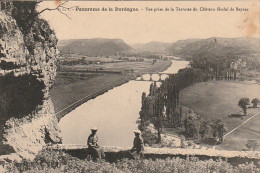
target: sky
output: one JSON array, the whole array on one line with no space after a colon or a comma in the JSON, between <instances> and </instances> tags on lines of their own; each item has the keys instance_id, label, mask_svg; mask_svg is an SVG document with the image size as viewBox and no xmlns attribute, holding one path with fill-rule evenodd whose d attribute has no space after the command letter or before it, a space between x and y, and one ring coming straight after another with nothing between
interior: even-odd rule
<instances>
[{"instance_id":1,"label":"sky","mask_svg":"<svg viewBox=\"0 0 260 173\"><path fill-rule=\"evenodd\" d=\"M228 38L241 37L259 37L260 33L259 24L259 19L260 13L259 2L243 1L230 1L222 2L212 1L208 2L202 1L194 2L180 1L176 2L167 1L153 2L137 1L79 1L70 1L65 4L66 7L95 8L110 7L114 9L117 7L122 8L126 7L131 8L138 8L139 12L122 12L110 11L106 12L68 11L64 12L69 16L69 18L57 11L46 11L40 16L47 20L55 31L59 40L68 39L79 39L102 38L116 38L123 39L127 44L144 43L153 41L166 42L171 43L180 40L195 38L224 37ZM208 11L200 11L200 7L205 8L229 7L230 10L231 7L248 8L250 12L242 12L236 11L232 12ZM53 1L42 2L38 8L40 10L46 8L55 8L58 3ZM145 10L145 7L154 8L172 8L176 11L167 11L149 12ZM175 7L186 8L192 8L196 7L199 11L185 12L177 12Z\"/></svg>"}]
</instances>

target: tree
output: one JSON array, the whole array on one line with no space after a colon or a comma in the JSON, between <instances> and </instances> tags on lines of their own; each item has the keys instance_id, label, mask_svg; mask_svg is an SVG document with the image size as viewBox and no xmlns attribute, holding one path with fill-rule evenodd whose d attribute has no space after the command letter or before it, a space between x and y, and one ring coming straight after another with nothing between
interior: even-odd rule
<instances>
[{"instance_id":1,"label":"tree","mask_svg":"<svg viewBox=\"0 0 260 173\"><path fill-rule=\"evenodd\" d=\"M213 131L213 136L215 139L216 137L218 141L223 142L223 138L224 134L227 130L227 128L225 126L224 122L223 122L219 119L215 119L217 120L213 120L211 124L211 127Z\"/></svg>"},{"instance_id":2,"label":"tree","mask_svg":"<svg viewBox=\"0 0 260 173\"><path fill-rule=\"evenodd\" d=\"M184 125L187 136L190 137L195 138L197 134L198 135L199 134L200 126L200 118L198 117L194 114L189 114L185 120L184 121Z\"/></svg>"},{"instance_id":3,"label":"tree","mask_svg":"<svg viewBox=\"0 0 260 173\"><path fill-rule=\"evenodd\" d=\"M227 128L225 126L224 122L220 121L218 124L217 128L219 140L221 142L223 142L224 133L227 132Z\"/></svg>"},{"instance_id":4,"label":"tree","mask_svg":"<svg viewBox=\"0 0 260 173\"><path fill-rule=\"evenodd\" d=\"M211 129L210 123L207 121L203 121L200 126L199 132L201 137L202 137L202 139L209 137L209 133Z\"/></svg>"},{"instance_id":5,"label":"tree","mask_svg":"<svg viewBox=\"0 0 260 173\"><path fill-rule=\"evenodd\" d=\"M238 106L241 107L244 112L244 116L246 116L247 112L247 106L250 105L250 99L248 98L241 98L238 103Z\"/></svg>"},{"instance_id":6,"label":"tree","mask_svg":"<svg viewBox=\"0 0 260 173\"><path fill-rule=\"evenodd\" d=\"M161 137L162 123L162 118L163 117L159 116L155 118L153 122L154 125L157 131L157 136L158 134L157 139L157 143L160 143L161 141Z\"/></svg>"},{"instance_id":7,"label":"tree","mask_svg":"<svg viewBox=\"0 0 260 173\"><path fill-rule=\"evenodd\" d=\"M67 11L75 7L66 7L65 5L68 1L63 2L56 6L58 7L54 8L46 8L40 11L37 11L37 8L42 1L12 1L13 7L11 13L23 33L26 34L30 31L33 26L34 23L39 19L39 15L44 12L47 11L57 11L65 16L70 19L70 17L63 11Z\"/></svg>"},{"instance_id":8,"label":"tree","mask_svg":"<svg viewBox=\"0 0 260 173\"><path fill-rule=\"evenodd\" d=\"M258 103L260 103L260 100L258 98L254 98L251 103L253 104L253 108L257 108Z\"/></svg>"},{"instance_id":9,"label":"tree","mask_svg":"<svg viewBox=\"0 0 260 173\"><path fill-rule=\"evenodd\" d=\"M158 135L158 141L156 142L160 143L161 141L161 132L163 124L163 112L164 104L162 95L159 93L156 98L155 103L155 114L156 116L154 120L154 123L153 123L156 129L157 129Z\"/></svg>"},{"instance_id":10,"label":"tree","mask_svg":"<svg viewBox=\"0 0 260 173\"><path fill-rule=\"evenodd\" d=\"M144 127L145 119L146 109L146 105L145 101L146 97L146 93L144 91L142 94L142 99L141 103L142 103L141 111L139 113L141 121L141 126Z\"/></svg>"},{"instance_id":11,"label":"tree","mask_svg":"<svg viewBox=\"0 0 260 173\"><path fill-rule=\"evenodd\" d=\"M155 93L156 85L153 84L155 83L151 83L149 91L149 96L153 96Z\"/></svg>"}]
</instances>

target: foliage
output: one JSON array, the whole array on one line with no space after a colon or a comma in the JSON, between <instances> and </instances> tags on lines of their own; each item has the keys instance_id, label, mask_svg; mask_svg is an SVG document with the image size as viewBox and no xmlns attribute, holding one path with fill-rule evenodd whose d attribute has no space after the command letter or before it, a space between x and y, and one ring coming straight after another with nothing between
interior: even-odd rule
<instances>
[{"instance_id":1,"label":"foliage","mask_svg":"<svg viewBox=\"0 0 260 173\"><path fill-rule=\"evenodd\" d=\"M204 173L213 172L217 173L224 172L259 172L260 170L252 163L241 164L237 166L233 166L225 161L221 160L217 160L215 161L211 159L203 161L197 158L193 157L187 157L186 159L176 158L159 159L153 160L149 159L139 160L132 160L124 159L115 163L109 163L103 160L95 162L92 161L82 160L72 157L69 155L59 151L44 150L32 161L24 160L20 163L11 163L6 167L8 172L15 172L36 173L51 172L56 173L63 172L67 172L71 173L80 172L84 173L85 172L98 173L103 172L112 173L144 173L149 172L153 173L164 172L175 173L197 172Z\"/></svg>"},{"instance_id":2,"label":"foliage","mask_svg":"<svg viewBox=\"0 0 260 173\"><path fill-rule=\"evenodd\" d=\"M157 142L157 132L153 124L149 124L147 125L146 125L142 131L142 137L144 141L144 143L150 146L151 146Z\"/></svg>"},{"instance_id":3,"label":"foliage","mask_svg":"<svg viewBox=\"0 0 260 173\"><path fill-rule=\"evenodd\" d=\"M163 103L163 99L161 95L159 93L156 97L154 111L155 117L152 121L154 125L157 130L158 138L157 143L160 143L161 141L161 134L163 123L162 125L163 117L163 110L164 106Z\"/></svg>"},{"instance_id":4,"label":"foliage","mask_svg":"<svg viewBox=\"0 0 260 173\"><path fill-rule=\"evenodd\" d=\"M37 12L36 9L39 2L35 1L13 1L12 17L16 20L18 26L19 26L21 30L24 34L28 33L28 32L31 28L37 16Z\"/></svg>"},{"instance_id":5,"label":"foliage","mask_svg":"<svg viewBox=\"0 0 260 173\"><path fill-rule=\"evenodd\" d=\"M31 54L35 53L33 51L37 42L42 42L43 46L47 45L50 47L56 47L57 43L57 39L56 39L54 31L50 28L48 22L44 20L39 18L40 11L38 13L37 8L38 4L42 1L13 1L10 3L11 8L9 9L12 17L16 20L16 22L24 37L25 45L28 49L30 53ZM46 10L51 10L47 8Z\"/></svg>"},{"instance_id":6,"label":"foliage","mask_svg":"<svg viewBox=\"0 0 260 173\"><path fill-rule=\"evenodd\" d=\"M195 138L199 139L198 138L202 137L203 139L207 139L213 137L218 141L222 142L223 141L223 137L227 129L223 121L218 119L209 121L204 119L198 115L193 113L189 113L186 118L185 117L184 124L185 130L187 137Z\"/></svg>"},{"instance_id":7,"label":"foliage","mask_svg":"<svg viewBox=\"0 0 260 173\"><path fill-rule=\"evenodd\" d=\"M167 125L171 125L174 127L185 127L185 135L190 138L197 139L201 137L204 139L212 139L213 136L215 141L223 142L223 137L227 130L224 123L220 120L213 120L209 121L190 111L186 116L182 116L182 108L178 109L179 98L179 94L181 90L194 84L199 82L203 82L209 80L207 73L203 69L197 68L186 68L179 70L178 74L171 75L164 81L163 81L161 86L157 87L155 83L150 85L150 91L148 95L142 95L142 107L140 113L141 117L141 124L145 124L145 121L149 121L153 123L153 124L157 130L158 138L157 143L161 141L161 133L164 122ZM145 127L139 129L144 130L147 128ZM150 146L151 144L151 140L148 140Z\"/></svg>"},{"instance_id":8,"label":"foliage","mask_svg":"<svg viewBox=\"0 0 260 173\"><path fill-rule=\"evenodd\" d=\"M227 128L225 126L224 122L223 122L219 119L215 119L217 120L213 120L211 124L211 126L213 133L213 137L218 139L217 140L217 141L222 142L223 142L223 137L225 132L227 132Z\"/></svg>"},{"instance_id":9,"label":"foliage","mask_svg":"<svg viewBox=\"0 0 260 173\"><path fill-rule=\"evenodd\" d=\"M184 123L185 131L187 136L190 137L194 137L192 138L198 137L197 135L199 132L200 121L200 117L195 114L189 114L189 117L188 115L186 119L185 117Z\"/></svg>"},{"instance_id":10,"label":"foliage","mask_svg":"<svg viewBox=\"0 0 260 173\"><path fill-rule=\"evenodd\" d=\"M174 48L173 47L170 49L175 49L176 53L180 55L179 56L190 60L192 67L201 69L208 73L217 77L220 76L224 76L228 78L232 77L236 78L236 71L244 71L244 69L253 70L259 70L259 63L256 58L259 53L259 48L258 39L248 39L240 38L234 39L212 38L207 38L209 39L195 40L192 41L188 40L179 42L180 43L176 42ZM235 63L236 69L231 65Z\"/></svg>"},{"instance_id":11,"label":"foliage","mask_svg":"<svg viewBox=\"0 0 260 173\"><path fill-rule=\"evenodd\" d=\"M72 173L77 172L121 172L116 168L114 164L111 164L107 162L101 161L96 162L84 160L81 160L77 158L71 156L60 151L56 151L48 150L49 149L41 151L36 158L32 161L24 160L20 163L16 163L10 164L7 168L8 172L18 172L16 171L23 172L31 173L46 172L52 172L56 173L63 172L68 172Z\"/></svg>"},{"instance_id":12,"label":"foliage","mask_svg":"<svg viewBox=\"0 0 260 173\"><path fill-rule=\"evenodd\" d=\"M203 121L202 121L200 126L199 133L202 138L209 138L210 136L211 129L210 122L205 120Z\"/></svg>"},{"instance_id":13,"label":"foliage","mask_svg":"<svg viewBox=\"0 0 260 173\"><path fill-rule=\"evenodd\" d=\"M254 108L257 108L258 103L260 103L260 100L258 98L254 98L251 102L252 103Z\"/></svg>"},{"instance_id":14,"label":"foliage","mask_svg":"<svg viewBox=\"0 0 260 173\"><path fill-rule=\"evenodd\" d=\"M181 70L176 74L171 75L164 81L163 81L161 86L159 87L156 86L156 83L152 83L150 86L150 90L148 95L142 95L142 107L140 112L141 118L141 123L144 124L144 121L150 120L154 125L158 132L158 142L162 141L161 140L161 132L163 125L164 120L167 120L167 122L172 124L177 127L182 127L182 111L177 111L177 105L179 102L179 91L195 83L205 81L207 80L207 75L203 71L199 69L190 68L186 68ZM189 133L194 133L199 134L199 130L195 131L192 129L193 123L188 125L190 128ZM185 122L190 124L190 121ZM194 136L194 134L189 135Z\"/></svg>"},{"instance_id":15,"label":"foliage","mask_svg":"<svg viewBox=\"0 0 260 173\"><path fill-rule=\"evenodd\" d=\"M161 131L164 123L171 124L175 127L181 127L184 125L186 136L192 138L209 138L213 137L222 143L224 134L227 130L224 123L220 120L214 120L209 122L198 115L191 112L183 119L182 113L182 109L178 110L177 106L179 102L179 92L183 89L192 85L199 82L207 81L208 77L206 73L202 70L198 68L186 68L180 70L176 75L171 75L164 81L160 87L156 87L156 83L152 83L150 86L150 91L148 95L142 94L142 107L140 112L141 118L141 124L145 124L145 121L149 121L153 123L153 124L157 130L158 138L157 142L161 142ZM144 126L141 130L145 130Z\"/></svg>"},{"instance_id":16,"label":"foliage","mask_svg":"<svg viewBox=\"0 0 260 173\"><path fill-rule=\"evenodd\" d=\"M146 111L145 105L146 107L145 102L146 94L144 91L142 94L142 98L141 102L142 104L141 111L139 113L141 121L141 127L144 127L145 119L145 109Z\"/></svg>"},{"instance_id":17,"label":"foliage","mask_svg":"<svg viewBox=\"0 0 260 173\"><path fill-rule=\"evenodd\" d=\"M242 108L244 112L245 117L247 113L247 106L250 105L250 99L248 98L241 98L238 103L238 106Z\"/></svg>"},{"instance_id":18,"label":"foliage","mask_svg":"<svg viewBox=\"0 0 260 173\"><path fill-rule=\"evenodd\" d=\"M162 142L158 143L158 132L154 125L150 123L149 124L145 124L145 126L142 131L142 137L146 146L154 147L157 148L166 147L171 148L178 147L179 145L178 141L176 141L176 138L168 135L166 134L162 134L161 137L161 141Z\"/></svg>"}]
</instances>

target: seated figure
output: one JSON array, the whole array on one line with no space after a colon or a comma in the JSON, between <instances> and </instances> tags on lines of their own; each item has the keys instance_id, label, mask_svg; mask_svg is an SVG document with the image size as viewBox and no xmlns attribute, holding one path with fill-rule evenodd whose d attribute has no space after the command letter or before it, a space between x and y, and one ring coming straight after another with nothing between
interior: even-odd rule
<instances>
[{"instance_id":1,"label":"seated figure","mask_svg":"<svg viewBox=\"0 0 260 173\"><path fill-rule=\"evenodd\" d=\"M89 150L91 157L92 155L93 160L102 159L106 158L105 157L104 151L103 150L98 144L98 138L96 134L97 130L97 127L93 127L92 129L91 127L91 132L93 132L89 135L87 143L88 145L88 152Z\"/></svg>"},{"instance_id":2,"label":"seated figure","mask_svg":"<svg viewBox=\"0 0 260 173\"><path fill-rule=\"evenodd\" d=\"M132 154L134 158L144 158L144 154L143 153L144 149L144 145L143 140L141 136L141 131L137 129L138 130L134 130L135 136L132 149L130 151Z\"/></svg>"}]
</instances>

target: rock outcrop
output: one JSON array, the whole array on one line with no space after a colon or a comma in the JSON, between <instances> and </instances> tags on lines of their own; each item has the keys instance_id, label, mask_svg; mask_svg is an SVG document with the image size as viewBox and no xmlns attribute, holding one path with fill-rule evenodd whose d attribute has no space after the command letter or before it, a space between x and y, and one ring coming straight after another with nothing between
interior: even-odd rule
<instances>
[{"instance_id":1,"label":"rock outcrop","mask_svg":"<svg viewBox=\"0 0 260 173\"><path fill-rule=\"evenodd\" d=\"M0 10L0 155L6 154L15 153L21 157L31 158L49 142L57 143L61 142L61 138L59 134L58 123L52 102L49 95L49 90L53 83L56 73L56 67L55 65L57 53L56 44L57 46L57 40L55 35L45 20L36 17L33 22L28 21L31 26L25 29L18 25L19 21L19 12L12 2L1 2ZM17 7L21 8L21 4Z\"/></svg>"}]
</instances>

